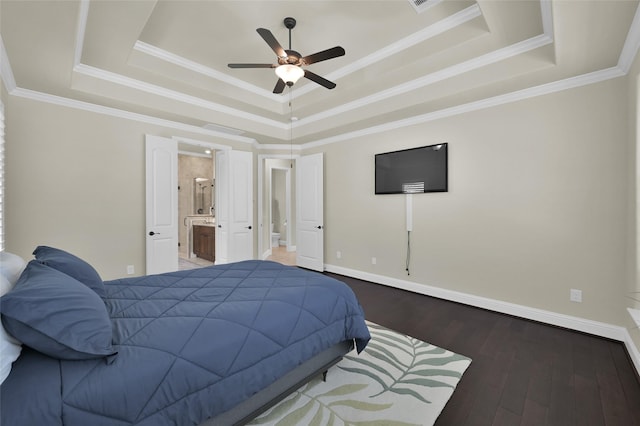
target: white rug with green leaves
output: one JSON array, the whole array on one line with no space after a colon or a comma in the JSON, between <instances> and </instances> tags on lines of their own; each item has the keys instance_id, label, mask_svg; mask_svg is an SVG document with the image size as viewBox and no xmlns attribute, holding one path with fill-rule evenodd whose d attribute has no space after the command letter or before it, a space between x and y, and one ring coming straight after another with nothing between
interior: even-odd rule
<instances>
[{"instance_id":1,"label":"white rug with green leaves","mask_svg":"<svg viewBox=\"0 0 640 426\"><path fill-rule=\"evenodd\" d=\"M366 349L358 356L354 351L329 370L326 383L319 378L312 381L268 411L251 422L252 425L316 425L320 426L341 425L376 426L432 425L453 393L464 372L471 362L469 358L368 322L372 338Z\"/></svg>"}]
</instances>

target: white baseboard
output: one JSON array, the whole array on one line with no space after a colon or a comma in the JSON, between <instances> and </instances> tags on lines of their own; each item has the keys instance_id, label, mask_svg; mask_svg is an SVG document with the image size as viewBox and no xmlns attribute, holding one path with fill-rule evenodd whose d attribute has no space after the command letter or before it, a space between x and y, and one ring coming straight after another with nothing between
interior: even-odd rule
<instances>
[{"instance_id":1,"label":"white baseboard","mask_svg":"<svg viewBox=\"0 0 640 426\"><path fill-rule=\"evenodd\" d=\"M623 342L626 347L638 374L640 374L640 352L634 343L627 329L623 327L614 325L525 306L432 286L351 269L333 265L325 264L326 271L396 288L481 308L488 310L515 316L590 334Z\"/></svg>"},{"instance_id":2,"label":"white baseboard","mask_svg":"<svg viewBox=\"0 0 640 426\"><path fill-rule=\"evenodd\" d=\"M628 330L625 329L625 338L624 342L630 357L632 360L638 374L640 374L640 352L629 334Z\"/></svg>"}]
</instances>

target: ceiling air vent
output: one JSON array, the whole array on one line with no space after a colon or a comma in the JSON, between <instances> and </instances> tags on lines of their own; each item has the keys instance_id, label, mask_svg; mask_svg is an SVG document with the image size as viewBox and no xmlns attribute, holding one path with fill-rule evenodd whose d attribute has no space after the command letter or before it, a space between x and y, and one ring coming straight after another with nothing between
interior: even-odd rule
<instances>
[{"instance_id":1,"label":"ceiling air vent","mask_svg":"<svg viewBox=\"0 0 640 426\"><path fill-rule=\"evenodd\" d=\"M413 7L416 11L417 13L421 13L435 5L439 3L444 0L408 0Z\"/></svg>"}]
</instances>

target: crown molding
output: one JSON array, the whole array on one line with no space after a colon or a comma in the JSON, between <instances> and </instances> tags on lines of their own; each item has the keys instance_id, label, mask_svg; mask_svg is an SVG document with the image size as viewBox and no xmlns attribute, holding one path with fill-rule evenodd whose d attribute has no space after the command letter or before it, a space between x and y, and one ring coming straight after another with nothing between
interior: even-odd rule
<instances>
[{"instance_id":1,"label":"crown molding","mask_svg":"<svg viewBox=\"0 0 640 426\"><path fill-rule=\"evenodd\" d=\"M374 126L303 144L303 149L308 149L356 138L423 123L505 104L596 83L627 75L617 66L611 68L532 87L489 98L439 110L432 112Z\"/></svg>"},{"instance_id":2,"label":"crown molding","mask_svg":"<svg viewBox=\"0 0 640 426\"><path fill-rule=\"evenodd\" d=\"M525 89L437 111L355 131L295 146L297 151L347 140L359 137L426 122L529 98L595 83L623 76L627 74L640 46L640 5L636 12L621 54L618 66ZM0 71L3 82L9 94L30 99L147 123L244 143L251 143L258 149L284 150L287 145L282 144L261 144L252 138L231 135L204 129L200 127L130 112L113 108L34 91L17 87L6 50L0 35ZM543 21L551 20L550 0L540 0L543 8ZM543 35L524 41L532 44L544 42L549 35ZM96 70L97 75L104 75L105 71L78 63L80 70ZM109 72L115 77L121 77L135 86L138 81ZM277 122L280 128L288 128L286 123ZM83 0L80 7L88 7L88 2ZM551 25L547 22L545 32L550 31ZM527 49L527 45L521 45L520 49Z\"/></svg>"},{"instance_id":3,"label":"crown molding","mask_svg":"<svg viewBox=\"0 0 640 426\"><path fill-rule=\"evenodd\" d=\"M81 62L82 54L83 49L89 10L90 0L81 0L79 4L79 8L78 19L76 30L76 35L74 53L74 66L78 66Z\"/></svg>"},{"instance_id":4,"label":"crown molding","mask_svg":"<svg viewBox=\"0 0 640 426\"><path fill-rule=\"evenodd\" d=\"M552 5L552 0L540 0L541 13L543 28L543 33L548 37L552 39L554 38L553 20Z\"/></svg>"},{"instance_id":5,"label":"crown molding","mask_svg":"<svg viewBox=\"0 0 640 426\"><path fill-rule=\"evenodd\" d=\"M155 95L203 108L215 112L227 114L236 117L270 126L278 129L285 130L289 128L286 123L266 118L262 116L249 113L210 101L156 85L102 69L81 63L73 67L73 71L77 73L123 86Z\"/></svg>"},{"instance_id":6,"label":"crown molding","mask_svg":"<svg viewBox=\"0 0 640 426\"><path fill-rule=\"evenodd\" d=\"M250 144L254 143L256 139L241 136L231 135L226 133L209 130L196 126L132 112L82 101L77 100L21 88L17 88L10 92L10 95L27 99L81 110L145 123L178 130L210 136L226 140Z\"/></svg>"},{"instance_id":7,"label":"crown molding","mask_svg":"<svg viewBox=\"0 0 640 426\"><path fill-rule=\"evenodd\" d=\"M387 59L393 55L446 32L482 15L479 5L475 4L435 23L421 30L380 49L373 53L351 63L326 75L327 79L334 81L372 65L377 62ZM306 85L298 90L293 96L294 99L311 91L320 89L318 85Z\"/></svg>"},{"instance_id":8,"label":"crown molding","mask_svg":"<svg viewBox=\"0 0 640 426\"><path fill-rule=\"evenodd\" d=\"M505 104L600 82L627 75L619 66L529 88L477 101L371 127L299 145L271 144L261 144L254 139L205 129L204 128L113 108L16 87L8 91L10 95L82 110L146 123L220 138L245 143L250 143L259 150L292 150L300 151L365 136L423 123ZM6 87L5 67L1 67L3 80Z\"/></svg>"},{"instance_id":9,"label":"crown molding","mask_svg":"<svg viewBox=\"0 0 640 426\"><path fill-rule=\"evenodd\" d=\"M8 93L12 93L16 88L16 82L14 76L6 50L1 35L0 36L0 73L5 87Z\"/></svg>"},{"instance_id":10,"label":"crown molding","mask_svg":"<svg viewBox=\"0 0 640 426\"><path fill-rule=\"evenodd\" d=\"M272 92L246 82L238 78L233 77L203 65L149 44L138 40L134 45L133 49L137 51L158 59L213 79L218 80L236 87L250 92L257 95L279 103L285 103L281 96L272 93Z\"/></svg>"},{"instance_id":11,"label":"crown molding","mask_svg":"<svg viewBox=\"0 0 640 426\"><path fill-rule=\"evenodd\" d=\"M545 33L506 47L374 94L301 119L295 124L295 128L300 128L308 124L357 109L366 107L373 103L404 94L490 64L504 60L551 43L554 40ZM84 64L78 62L73 69L76 72L167 98L274 127L279 130L289 129L288 123L268 119L262 116L248 113L196 97L148 83ZM465 9L379 50L347 66L328 74L327 78L335 80L359 70L394 54L447 31L483 14L477 3ZM243 85L253 92L261 89L202 65L143 42L137 40L134 49L185 68L231 84L238 87ZM552 33L551 10L550 0L541 0L543 28ZM77 37L84 37L89 5L88 0L83 0L80 11ZM307 85L291 94L293 99L318 88ZM261 95L274 99L273 94L262 90ZM275 96L276 101L283 103L289 100ZM76 40L76 47L81 49L82 41Z\"/></svg>"},{"instance_id":12,"label":"crown molding","mask_svg":"<svg viewBox=\"0 0 640 426\"><path fill-rule=\"evenodd\" d=\"M628 73L640 47L640 4L636 10L632 23L619 58L618 66L623 70L625 74Z\"/></svg>"},{"instance_id":13,"label":"crown molding","mask_svg":"<svg viewBox=\"0 0 640 426\"><path fill-rule=\"evenodd\" d=\"M411 47L443 33L482 15L480 7L476 4L469 7L383 48L363 58L330 73L326 77L331 80L336 80L353 73ZM226 74L144 42L138 40L134 46L134 50L189 70L226 83L285 105L289 100L237 78L231 77ZM316 85L306 85L294 92L292 98L296 98L320 87Z\"/></svg>"},{"instance_id":14,"label":"crown molding","mask_svg":"<svg viewBox=\"0 0 640 426\"><path fill-rule=\"evenodd\" d=\"M488 65L507 59L550 44L554 40L543 34L531 38L460 63L413 80L339 106L301 119L297 123L296 127L305 125L363 107L368 107L374 103L407 93Z\"/></svg>"}]
</instances>

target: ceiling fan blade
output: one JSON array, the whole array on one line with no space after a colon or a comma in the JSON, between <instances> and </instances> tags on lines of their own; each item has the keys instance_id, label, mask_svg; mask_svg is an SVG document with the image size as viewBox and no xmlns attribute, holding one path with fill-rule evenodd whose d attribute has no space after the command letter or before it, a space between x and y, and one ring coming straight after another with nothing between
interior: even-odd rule
<instances>
[{"instance_id":1,"label":"ceiling fan blade","mask_svg":"<svg viewBox=\"0 0 640 426\"><path fill-rule=\"evenodd\" d=\"M305 70L304 73L304 77L317 83L327 88L328 89L332 89L336 87L336 84L314 73L307 70Z\"/></svg>"},{"instance_id":2,"label":"ceiling fan blade","mask_svg":"<svg viewBox=\"0 0 640 426\"><path fill-rule=\"evenodd\" d=\"M286 85L286 84L280 77L277 82L274 88L273 93L276 94L281 94L283 91Z\"/></svg>"},{"instance_id":3,"label":"ceiling fan blade","mask_svg":"<svg viewBox=\"0 0 640 426\"><path fill-rule=\"evenodd\" d=\"M276 54L279 57L286 57L287 55L285 51L280 44L269 30L263 28L259 28L256 30L259 34L266 42Z\"/></svg>"},{"instance_id":4,"label":"ceiling fan blade","mask_svg":"<svg viewBox=\"0 0 640 426\"><path fill-rule=\"evenodd\" d=\"M308 65L326 60L345 55L345 51L341 46L338 46L310 55L303 57L301 60L302 65Z\"/></svg>"},{"instance_id":5,"label":"ceiling fan blade","mask_svg":"<svg viewBox=\"0 0 640 426\"><path fill-rule=\"evenodd\" d=\"M238 64L234 63L232 64L228 64L229 69L230 68L274 68L277 66L273 64L262 64L244 63L240 63Z\"/></svg>"}]
</instances>

